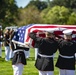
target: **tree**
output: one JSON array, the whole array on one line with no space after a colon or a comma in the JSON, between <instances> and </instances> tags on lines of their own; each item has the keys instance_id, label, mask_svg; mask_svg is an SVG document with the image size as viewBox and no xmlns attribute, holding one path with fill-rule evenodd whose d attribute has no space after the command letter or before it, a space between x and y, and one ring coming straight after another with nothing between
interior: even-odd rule
<instances>
[{"instance_id":1,"label":"tree","mask_svg":"<svg viewBox=\"0 0 76 75\"><path fill-rule=\"evenodd\" d=\"M67 24L74 25L76 25L76 13L74 11L73 13L72 11L71 16L69 16L69 18L67 22Z\"/></svg>"},{"instance_id":2,"label":"tree","mask_svg":"<svg viewBox=\"0 0 76 75\"><path fill-rule=\"evenodd\" d=\"M46 23L53 24L67 24L68 18L70 14L69 10L63 6L62 7L58 6L56 6L54 7L47 12L46 10L46 12L42 17L45 22ZM45 20L46 20L47 21L45 21Z\"/></svg>"},{"instance_id":3,"label":"tree","mask_svg":"<svg viewBox=\"0 0 76 75\"><path fill-rule=\"evenodd\" d=\"M49 11L50 10L51 10L49 7L45 9L40 13L40 15L42 18L42 23L48 23L47 20L47 16L46 16Z\"/></svg>"},{"instance_id":4,"label":"tree","mask_svg":"<svg viewBox=\"0 0 76 75\"><path fill-rule=\"evenodd\" d=\"M41 21L40 13L36 7L34 6L29 6L29 7L22 9L20 9L19 17L19 21L17 21L17 23L19 26L22 25L32 24L37 23L41 23L42 19Z\"/></svg>"},{"instance_id":5,"label":"tree","mask_svg":"<svg viewBox=\"0 0 76 75\"><path fill-rule=\"evenodd\" d=\"M50 5L52 6L52 7L57 5L60 6L65 6L67 8L71 8L72 9L76 8L76 0L52 0Z\"/></svg>"},{"instance_id":6,"label":"tree","mask_svg":"<svg viewBox=\"0 0 76 75\"><path fill-rule=\"evenodd\" d=\"M32 6L33 5L37 7L40 11L46 8L47 8L48 5L46 1L35 0L31 0L27 7L31 5Z\"/></svg>"},{"instance_id":7,"label":"tree","mask_svg":"<svg viewBox=\"0 0 76 75\"><path fill-rule=\"evenodd\" d=\"M16 4L15 0L0 0L0 22L3 26L4 28L6 25L10 25L15 24L15 18L17 17L17 13L18 11L17 10L18 8Z\"/></svg>"}]
</instances>

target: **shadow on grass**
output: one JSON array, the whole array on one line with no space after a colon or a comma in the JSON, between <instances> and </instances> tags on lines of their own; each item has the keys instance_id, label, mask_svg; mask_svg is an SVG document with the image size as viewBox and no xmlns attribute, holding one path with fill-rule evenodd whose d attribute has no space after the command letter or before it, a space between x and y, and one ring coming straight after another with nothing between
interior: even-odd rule
<instances>
[{"instance_id":1,"label":"shadow on grass","mask_svg":"<svg viewBox=\"0 0 76 75\"><path fill-rule=\"evenodd\" d=\"M29 61L35 61L35 57L30 57L26 59ZM55 61L57 58L58 57L54 57Z\"/></svg>"},{"instance_id":2,"label":"shadow on grass","mask_svg":"<svg viewBox=\"0 0 76 75\"><path fill-rule=\"evenodd\" d=\"M35 61L35 58L33 57L31 57L26 60L30 61ZM5 62L5 58L0 58L0 62ZM11 58L11 60L12 60L12 59Z\"/></svg>"},{"instance_id":3,"label":"shadow on grass","mask_svg":"<svg viewBox=\"0 0 76 75\"><path fill-rule=\"evenodd\" d=\"M30 57L26 59L29 61L35 61L35 58L34 57Z\"/></svg>"},{"instance_id":4,"label":"shadow on grass","mask_svg":"<svg viewBox=\"0 0 76 75\"><path fill-rule=\"evenodd\" d=\"M5 50L2 50L2 52L5 52Z\"/></svg>"},{"instance_id":5,"label":"shadow on grass","mask_svg":"<svg viewBox=\"0 0 76 75\"><path fill-rule=\"evenodd\" d=\"M0 62L5 62L5 58L0 58Z\"/></svg>"}]
</instances>

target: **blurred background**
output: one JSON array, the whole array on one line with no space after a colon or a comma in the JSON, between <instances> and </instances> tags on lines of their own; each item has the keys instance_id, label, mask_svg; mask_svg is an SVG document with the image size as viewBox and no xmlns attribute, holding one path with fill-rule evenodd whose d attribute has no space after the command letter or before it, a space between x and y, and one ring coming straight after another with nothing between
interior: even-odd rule
<instances>
[{"instance_id":1,"label":"blurred background","mask_svg":"<svg viewBox=\"0 0 76 75\"><path fill-rule=\"evenodd\" d=\"M0 0L0 26L1 24L3 29L4 28L7 26L19 26L17 27L30 24L60 24L65 25L63 24L68 25L75 25L76 23L76 0Z\"/></svg>"}]
</instances>

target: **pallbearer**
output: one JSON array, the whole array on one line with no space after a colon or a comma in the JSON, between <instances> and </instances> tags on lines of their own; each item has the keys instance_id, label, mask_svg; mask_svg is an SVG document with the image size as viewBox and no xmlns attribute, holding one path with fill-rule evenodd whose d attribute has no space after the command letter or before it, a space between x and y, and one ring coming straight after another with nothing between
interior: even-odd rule
<instances>
[{"instance_id":1,"label":"pallbearer","mask_svg":"<svg viewBox=\"0 0 76 75\"><path fill-rule=\"evenodd\" d=\"M63 32L64 36L64 40L60 40L59 43L59 55L56 65L56 68L57 66L60 70L60 74L58 75L75 75L75 60L76 46L76 42L72 40L72 36L73 32L72 30L66 30L64 31Z\"/></svg>"},{"instance_id":2,"label":"pallbearer","mask_svg":"<svg viewBox=\"0 0 76 75\"><path fill-rule=\"evenodd\" d=\"M33 32L29 34L30 38L31 38L36 42L34 43L39 43L38 50L38 54L37 59L35 65L35 66L38 70L39 71L39 75L53 75L54 73L54 65L53 58L53 54L57 51L58 45L57 40L56 42L54 33L55 29L50 29L48 32L48 29L45 33L46 37L44 38L36 36L36 34L37 33Z\"/></svg>"},{"instance_id":3,"label":"pallbearer","mask_svg":"<svg viewBox=\"0 0 76 75\"><path fill-rule=\"evenodd\" d=\"M13 75L22 75L23 69L25 64L26 65L26 57L25 56L24 50L28 50L28 48L26 48L26 47L20 44L18 44L17 42L13 42L11 41L11 49L13 51L13 58L12 58L12 68L13 68ZM15 31L13 35L17 34ZM12 39L11 39L12 40Z\"/></svg>"},{"instance_id":4,"label":"pallbearer","mask_svg":"<svg viewBox=\"0 0 76 75\"><path fill-rule=\"evenodd\" d=\"M24 50L28 50L28 48L26 48L19 44L13 43L12 45L13 47L12 48L14 55L12 59L12 63L13 71L13 75L22 75L23 71L24 65L26 65L26 59L25 55Z\"/></svg>"}]
</instances>

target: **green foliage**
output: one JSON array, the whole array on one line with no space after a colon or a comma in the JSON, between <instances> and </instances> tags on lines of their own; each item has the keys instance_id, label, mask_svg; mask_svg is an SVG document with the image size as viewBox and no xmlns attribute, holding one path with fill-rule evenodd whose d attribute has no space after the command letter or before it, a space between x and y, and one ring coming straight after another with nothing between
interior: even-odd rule
<instances>
[{"instance_id":1,"label":"green foliage","mask_svg":"<svg viewBox=\"0 0 76 75\"><path fill-rule=\"evenodd\" d=\"M52 0L50 5L52 6L52 7L57 5L60 6L65 6L65 7L73 9L76 8L76 0Z\"/></svg>"},{"instance_id":2,"label":"green foliage","mask_svg":"<svg viewBox=\"0 0 76 75\"><path fill-rule=\"evenodd\" d=\"M33 5L39 9L37 10L41 10L40 11L46 8L47 8L48 4L47 6L47 2L38 0L31 0L27 7L31 5L32 6Z\"/></svg>"},{"instance_id":3,"label":"green foliage","mask_svg":"<svg viewBox=\"0 0 76 75\"><path fill-rule=\"evenodd\" d=\"M3 28L8 25L16 24L15 23L15 21L14 21L17 16L17 10L18 8L15 2L15 0L0 0L0 23L2 24Z\"/></svg>"},{"instance_id":4,"label":"green foliage","mask_svg":"<svg viewBox=\"0 0 76 75\"><path fill-rule=\"evenodd\" d=\"M22 10L23 9L20 10L19 17L18 25L24 25L37 23L41 23L41 20L40 13L36 7L34 6L29 6L29 7Z\"/></svg>"},{"instance_id":5,"label":"green foliage","mask_svg":"<svg viewBox=\"0 0 76 75\"><path fill-rule=\"evenodd\" d=\"M72 11L71 16L69 16L69 20L68 20L67 24L74 25L76 25L76 13L74 11L73 13Z\"/></svg>"},{"instance_id":6,"label":"green foliage","mask_svg":"<svg viewBox=\"0 0 76 75\"><path fill-rule=\"evenodd\" d=\"M76 24L76 14L75 16L76 12L76 0L50 0L52 1L48 0L43 1L39 0L31 0L29 4L24 8L18 8L17 4L16 6L16 1L14 0L0 0L0 24L2 24L2 27L5 28L7 26L12 26L10 25L14 26L12 25L22 26L24 25L38 23L39 25L39 23L43 24L47 23L48 24Z\"/></svg>"},{"instance_id":7,"label":"green foliage","mask_svg":"<svg viewBox=\"0 0 76 75\"><path fill-rule=\"evenodd\" d=\"M21 9L20 12L22 13L19 13L19 20L16 21L19 26L24 25L26 25L31 23L35 24L33 23L37 23L40 24L38 23L46 24L44 23L51 24L76 24L75 15L73 18L71 14L76 12L76 3L75 5L76 1L76 0L51 0L53 1L48 0L44 1L36 0L31 0L29 4L28 3L27 7L24 8L26 9Z\"/></svg>"},{"instance_id":8,"label":"green foliage","mask_svg":"<svg viewBox=\"0 0 76 75\"><path fill-rule=\"evenodd\" d=\"M47 21L46 16L50 9L49 7L45 9L40 13L40 15L42 18L42 23L45 23L43 24L47 23Z\"/></svg>"},{"instance_id":9,"label":"green foliage","mask_svg":"<svg viewBox=\"0 0 76 75\"><path fill-rule=\"evenodd\" d=\"M42 13L42 16L43 20L45 16L46 21L47 19L46 23L53 24L66 24L68 20L68 18L70 14L69 10L63 6L62 7L58 6L56 6L54 7L47 12L47 15L46 12L44 16Z\"/></svg>"}]
</instances>

